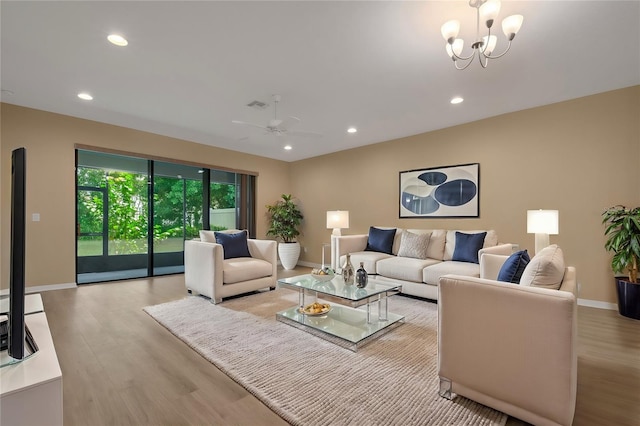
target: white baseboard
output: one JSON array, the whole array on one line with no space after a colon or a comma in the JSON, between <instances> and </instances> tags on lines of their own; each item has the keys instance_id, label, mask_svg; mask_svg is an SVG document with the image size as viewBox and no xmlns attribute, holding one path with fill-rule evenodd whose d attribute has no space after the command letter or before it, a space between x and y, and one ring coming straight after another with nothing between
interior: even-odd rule
<instances>
[{"instance_id":1,"label":"white baseboard","mask_svg":"<svg viewBox=\"0 0 640 426\"><path fill-rule=\"evenodd\" d=\"M580 306L593 307L593 308L613 310L618 310L618 308L617 304L612 303L593 300L585 299L581 299L579 298L576 303Z\"/></svg>"},{"instance_id":2,"label":"white baseboard","mask_svg":"<svg viewBox=\"0 0 640 426\"><path fill-rule=\"evenodd\" d=\"M44 291L48 291L66 289L77 288L77 284L75 283L64 283L47 285L35 286L27 286L24 292L28 294L33 293L39 293Z\"/></svg>"},{"instance_id":3,"label":"white baseboard","mask_svg":"<svg viewBox=\"0 0 640 426\"><path fill-rule=\"evenodd\" d=\"M77 288L77 283L62 283L60 284L56 284L37 286L29 286L25 287L25 294L29 294L38 293L45 291L59 290L64 289ZM0 295L9 295L9 289L0 289Z\"/></svg>"}]
</instances>

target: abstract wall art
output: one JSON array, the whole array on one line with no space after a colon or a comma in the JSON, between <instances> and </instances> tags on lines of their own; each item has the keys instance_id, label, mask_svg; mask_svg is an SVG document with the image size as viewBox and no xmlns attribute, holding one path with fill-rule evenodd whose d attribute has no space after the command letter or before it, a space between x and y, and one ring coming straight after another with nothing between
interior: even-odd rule
<instances>
[{"instance_id":1,"label":"abstract wall art","mask_svg":"<svg viewBox=\"0 0 640 426\"><path fill-rule=\"evenodd\" d=\"M463 165L449 166L403 171L399 173L399 218L446 218L479 217L479 163L472 163Z\"/></svg>"}]
</instances>

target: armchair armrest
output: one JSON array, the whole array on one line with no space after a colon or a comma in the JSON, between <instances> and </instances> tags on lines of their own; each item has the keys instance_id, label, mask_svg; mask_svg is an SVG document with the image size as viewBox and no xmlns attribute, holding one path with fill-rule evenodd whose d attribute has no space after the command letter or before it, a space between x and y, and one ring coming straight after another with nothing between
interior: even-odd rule
<instances>
[{"instance_id":1,"label":"armchair armrest","mask_svg":"<svg viewBox=\"0 0 640 426\"><path fill-rule=\"evenodd\" d=\"M223 283L223 248L221 244L192 240L187 240L185 243L185 286L191 290L215 300L215 288L221 288Z\"/></svg>"},{"instance_id":2,"label":"armchair armrest","mask_svg":"<svg viewBox=\"0 0 640 426\"><path fill-rule=\"evenodd\" d=\"M273 240L267 240L249 239L247 240L249 251L252 257L264 260L268 262L272 265L272 275L274 278L274 282L277 275L277 242Z\"/></svg>"},{"instance_id":3,"label":"armchair armrest","mask_svg":"<svg viewBox=\"0 0 640 426\"><path fill-rule=\"evenodd\" d=\"M250 253L252 257L264 260L270 263L277 263L277 242L273 240L268 240L248 239L247 242Z\"/></svg>"},{"instance_id":4,"label":"armchair armrest","mask_svg":"<svg viewBox=\"0 0 640 426\"><path fill-rule=\"evenodd\" d=\"M576 330L577 312L576 298L571 292L519 286L485 279L451 275L440 277L438 305L438 375L451 381L451 391L492 407L533 424L550 424L571 425L575 410L577 375ZM570 267L567 271L570 278L575 282L575 269Z\"/></svg>"}]
</instances>

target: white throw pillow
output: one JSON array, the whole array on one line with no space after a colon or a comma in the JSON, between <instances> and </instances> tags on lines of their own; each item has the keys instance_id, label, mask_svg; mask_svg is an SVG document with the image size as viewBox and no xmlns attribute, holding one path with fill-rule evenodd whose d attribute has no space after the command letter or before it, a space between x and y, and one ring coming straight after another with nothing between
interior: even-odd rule
<instances>
[{"instance_id":1,"label":"white throw pillow","mask_svg":"<svg viewBox=\"0 0 640 426\"><path fill-rule=\"evenodd\" d=\"M525 286L532 286L553 289L559 289L561 285L565 270L565 264L562 251L556 244L543 248L539 253L534 256L524 270L520 281L520 285Z\"/></svg>"},{"instance_id":2,"label":"white throw pillow","mask_svg":"<svg viewBox=\"0 0 640 426\"><path fill-rule=\"evenodd\" d=\"M199 232L201 241L211 243L216 243L216 241L214 231L206 230L200 230Z\"/></svg>"},{"instance_id":3,"label":"white throw pillow","mask_svg":"<svg viewBox=\"0 0 640 426\"><path fill-rule=\"evenodd\" d=\"M406 257L420 259L427 259L427 251L431 234L432 233L425 233L417 234L407 231L403 232L397 257Z\"/></svg>"}]
</instances>

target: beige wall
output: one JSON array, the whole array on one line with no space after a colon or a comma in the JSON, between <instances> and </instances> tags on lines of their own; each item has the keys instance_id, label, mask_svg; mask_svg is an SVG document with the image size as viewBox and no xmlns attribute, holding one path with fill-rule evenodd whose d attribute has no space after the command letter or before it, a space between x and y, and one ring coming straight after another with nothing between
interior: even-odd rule
<instances>
[{"instance_id":1,"label":"beige wall","mask_svg":"<svg viewBox=\"0 0 640 426\"><path fill-rule=\"evenodd\" d=\"M302 253L302 261L320 263L322 244L329 241L330 230L325 229L326 210L350 210L351 226L344 234L365 233L370 225L386 225L417 228L496 229L502 242L511 242L533 251L534 236L526 234L526 210L542 208L560 210L560 235L551 237L551 242L562 245L567 262L577 267L581 289L580 298L615 303L608 255L605 250L600 214L606 207L619 203L634 206L640 205L640 86L624 89L500 116L468 124L292 163L286 163L119 127L3 104L1 112L1 228L2 288L7 286L8 278L10 150L23 145L28 149L27 219L34 211L41 214L41 222L28 222L27 259L27 286L34 286L74 282L74 144L81 144L258 172L258 236L266 233L264 206L273 202L284 192L291 192L297 198L305 217L300 243L309 251ZM480 217L472 219L398 219L398 172L412 169L480 162Z\"/></svg>"},{"instance_id":2,"label":"beige wall","mask_svg":"<svg viewBox=\"0 0 640 426\"><path fill-rule=\"evenodd\" d=\"M516 243L533 253L534 236L526 233L526 211L530 209L558 209L560 216L560 235L550 237L563 248L567 263L577 267L581 298L616 303L608 254L603 248L604 240L600 214L605 208L617 204L640 206L640 86L628 88L500 116L463 125L297 162L292 165L292 192L298 197L305 216L304 234L300 242L309 249L302 259L320 263L322 243L329 241L331 231L325 229L326 210L349 210L351 226L343 234L366 233L370 225L381 225L420 228L475 229L496 229L501 242ZM480 162L480 217L472 219L398 219L399 171Z\"/></svg>"},{"instance_id":3,"label":"beige wall","mask_svg":"<svg viewBox=\"0 0 640 426\"><path fill-rule=\"evenodd\" d=\"M1 207L1 272L2 288L8 288L9 270L10 218L10 188L11 150L23 146L27 149L27 254L26 286L75 283L75 197L74 148L75 144L94 146L203 164L255 172L259 174L257 185L257 236L264 236L267 228L264 206L278 199L282 192L290 192L289 163L217 148L134 130L1 103ZM41 214L41 222L32 222L31 217L36 212Z\"/></svg>"}]
</instances>

